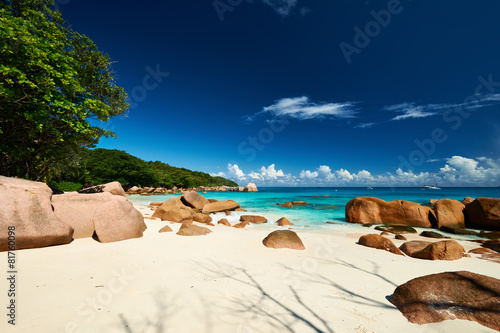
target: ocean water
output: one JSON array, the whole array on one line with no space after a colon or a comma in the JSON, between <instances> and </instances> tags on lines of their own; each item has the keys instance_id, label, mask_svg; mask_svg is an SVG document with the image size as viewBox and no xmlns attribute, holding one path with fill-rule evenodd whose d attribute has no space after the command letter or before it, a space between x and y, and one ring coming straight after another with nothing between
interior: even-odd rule
<instances>
[{"instance_id":1,"label":"ocean water","mask_svg":"<svg viewBox=\"0 0 500 333\"><path fill-rule=\"evenodd\" d=\"M364 188L282 188L259 188L259 192L198 192L207 198L221 200L233 200L239 203L241 207L247 210L247 214L253 213L264 216L272 223L281 217L285 217L298 227L324 227L327 221L345 223L345 208L347 203L355 197L365 196L376 197L387 201L394 200L406 200L424 204L428 204L430 199L436 199L447 198L461 201L466 197L481 197L500 198L500 188L444 188L437 190L422 188L376 188L372 189ZM129 200L136 204L148 205L152 201L163 202L173 195L144 196L136 195L129 195ZM288 201L306 201L308 206L296 206L290 209L284 208L276 205ZM233 214L235 218L241 214Z\"/></svg>"}]
</instances>

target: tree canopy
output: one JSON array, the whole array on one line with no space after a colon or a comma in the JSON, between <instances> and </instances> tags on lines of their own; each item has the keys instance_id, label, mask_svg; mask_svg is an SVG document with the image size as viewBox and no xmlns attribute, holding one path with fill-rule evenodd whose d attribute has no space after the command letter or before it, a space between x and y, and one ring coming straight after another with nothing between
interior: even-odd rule
<instances>
[{"instance_id":1,"label":"tree canopy","mask_svg":"<svg viewBox=\"0 0 500 333\"><path fill-rule=\"evenodd\" d=\"M90 124L89 120L108 121L111 117L124 113L128 108L125 91L116 85L114 81L110 58L102 53L90 39L72 30L62 18L60 12L50 9L54 1L46 0L0 0L0 174L39 180L47 180L53 178L59 166L69 163L77 156L76 151L81 147L93 147L102 136L114 136L113 132Z\"/></svg>"},{"instance_id":2,"label":"tree canopy","mask_svg":"<svg viewBox=\"0 0 500 333\"><path fill-rule=\"evenodd\" d=\"M123 185L130 185L162 187L170 188L175 187L189 188L203 186L238 186L233 181L220 177L214 177L206 173L171 166L160 161L148 162L122 151L99 148L95 149L81 149L73 160L73 163L67 165L58 175L58 181L51 182L51 184L63 190L68 191L75 190L82 186L85 182L91 182L97 185L114 181L118 181Z\"/></svg>"}]
</instances>

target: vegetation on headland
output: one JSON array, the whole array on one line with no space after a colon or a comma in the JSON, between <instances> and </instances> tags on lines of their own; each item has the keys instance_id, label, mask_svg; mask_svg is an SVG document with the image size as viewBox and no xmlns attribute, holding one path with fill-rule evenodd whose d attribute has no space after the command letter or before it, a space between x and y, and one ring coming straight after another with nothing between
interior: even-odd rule
<instances>
[{"instance_id":1,"label":"vegetation on headland","mask_svg":"<svg viewBox=\"0 0 500 333\"><path fill-rule=\"evenodd\" d=\"M159 161L154 161L147 162L139 158L119 150L111 150L100 148L91 150L89 149L81 149L79 154L73 156L73 162L60 169L56 179L48 183L64 191L72 191L77 189L87 182L91 182L96 185L115 181L119 181L122 185L135 186L146 186L172 188L172 187L189 188L204 186L238 186L233 181L220 177L214 177L206 173L188 170L189 169L174 167Z\"/></svg>"}]
</instances>

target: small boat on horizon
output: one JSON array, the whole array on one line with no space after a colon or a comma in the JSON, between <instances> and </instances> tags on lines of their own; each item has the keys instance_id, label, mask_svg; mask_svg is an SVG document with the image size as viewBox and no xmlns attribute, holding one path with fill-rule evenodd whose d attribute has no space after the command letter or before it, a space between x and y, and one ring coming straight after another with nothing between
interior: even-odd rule
<instances>
[{"instance_id":1,"label":"small boat on horizon","mask_svg":"<svg viewBox=\"0 0 500 333\"><path fill-rule=\"evenodd\" d=\"M420 187L430 189L436 190L440 190L442 188L439 188L437 182L436 177L434 177L435 183L435 185L424 185Z\"/></svg>"}]
</instances>

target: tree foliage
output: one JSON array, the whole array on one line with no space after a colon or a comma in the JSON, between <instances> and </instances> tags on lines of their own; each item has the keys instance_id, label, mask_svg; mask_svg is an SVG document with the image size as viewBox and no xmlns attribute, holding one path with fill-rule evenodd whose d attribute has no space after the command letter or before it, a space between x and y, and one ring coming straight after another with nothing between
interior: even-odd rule
<instances>
[{"instance_id":1,"label":"tree foliage","mask_svg":"<svg viewBox=\"0 0 500 333\"><path fill-rule=\"evenodd\" d=\"M50 179L59 166L77 158L79 147L93 147L102 136L114 136L112 132L90 124L91 119L105 121L126 111L128 107L125 90L115 85L109 57L100 52L95 44L88 38L72 30L57 11L50 9L54 1L46 0L0 0L0 174L27 178L37 180Z\"/></svg>"}]
</instances>

